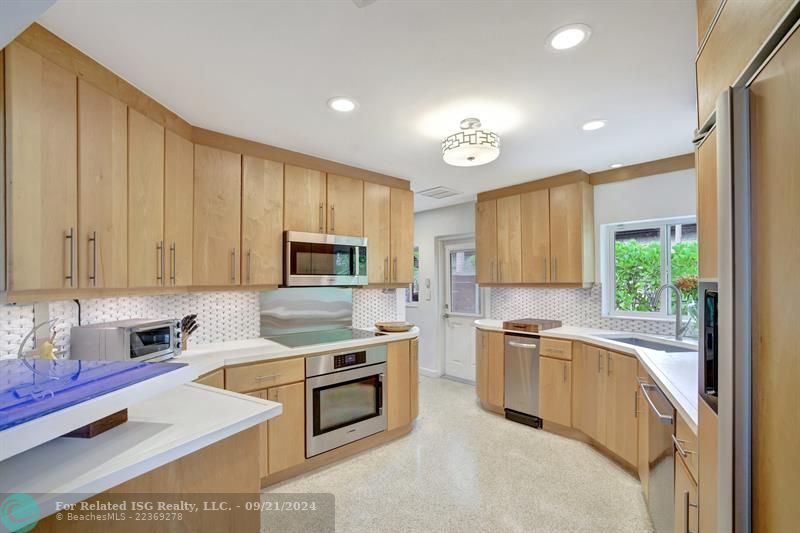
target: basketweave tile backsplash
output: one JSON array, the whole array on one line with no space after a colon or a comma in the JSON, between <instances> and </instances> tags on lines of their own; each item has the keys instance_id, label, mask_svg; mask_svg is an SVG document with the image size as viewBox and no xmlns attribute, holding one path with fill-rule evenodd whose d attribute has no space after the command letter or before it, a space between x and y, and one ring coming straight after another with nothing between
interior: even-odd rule
<instances>
[{"instance_id":1,"label":"basketweave tile backsplash","mask_svg":"<svg viewBox=\"0 0 800 533\"><path fill-rule=\"evenodd\" d=\"M89 299L81 300L81 323L87 324L134 318L146 318L181 317L195 312L200 326L189 342L196 345L242 339L257 338L260 333L258 292L211 292L205 293ZM398 316L397 297L402 291L374 289L353 289L353 327L371 327L376 321L403 320L403 316ZM0 305L0 358L16 356L19 345L34 323L33 305ZM74 301L69 300L48 303L50 319L59 318L63 319L57 326L55 343L57 350L65 356L69 353L69 331L78 321L78 308Z\"/></svg>"},{"instance_id":2,"label":"basketweave tile backsplash","mask_svg":"<svg viewBox=\"0 0 800 533\"><path fill-rule=\"evenodd\" d=\"M626 331L659 335L667 335L674 334L674 322L608 318L602 316L602 290L599 283L590 288L495 288L491 290L491 306L490 314L493 319L505 320L521 318L535 318L559 320L566 326L571 326Z\"/></svg>"}]
</instances>

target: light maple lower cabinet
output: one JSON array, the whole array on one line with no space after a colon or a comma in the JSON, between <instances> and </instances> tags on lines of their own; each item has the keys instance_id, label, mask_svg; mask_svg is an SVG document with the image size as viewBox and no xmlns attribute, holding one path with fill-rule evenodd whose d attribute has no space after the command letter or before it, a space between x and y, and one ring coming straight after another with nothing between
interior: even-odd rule
<instances>
[{"instance_id":1,"label":"light maple lower cabinet","mask_svg":"<svg viewBox=\"0 0 800 533\"><path fill-rule=\"evenodd\" d=\"M268 421L268 470L270 475L305 462L305 382L300 382L267 389L267 399L284 405L282 414Z\"/></svg>"},{"instance_id":2,"label":"light maple lower cabinet","mask_svg":"<svg viewBox=\"0 0 800 533\"><path fill-rule=\"evenodd\" d=\"M545 421L553 422L567 427L571 426L572 394L572 363L568 361L546 357L540 357L539 362L539 416Z\"/></svg>"},{"instance_id":3,"label":"light maple lower cabinet","mask_svg":"<svg viewBox=\"0 0 800 533\"><path fill-rule=\"evenodd\" d=\"M410 339L410 355L411 359L410 364L410 376L409 380L411 412L411 420L413 421L417 418L419 411L419 342L418 338Z\"/></svg>"},{"instance_id":4,"label":"light maple lower cabinet","mask_svg":"<svg viewBox=\"0 0 800 533\"><path fill-rule=\"evenodd\" d=\"M481 402L495 411L500 412L504 407L504 334L500 332L487 331L476 329L476 388L478 397Z\"/></svg>"},{"instance_id":5,"label":"light maple lower cabinet","mask_svg":"<svg viewBox=\"0 0 800 533\"><path fill-rule=\"evenodd\" d=\"M606 402L604 373L606 354L604 350L584 344L574 355L574 378L573 421L574 427L596 441L601 443L605 441L606 431L605 418Z\"/></svg>"},{"instance_id":6,"label":"light maple lower cabinet","mask_svg":"<svg viewBox=\"0 0 800 533\"><path fill-rule=\"evenodd\" d=\"M269 474L268 463L269 465L269 456L268 433L269 421L261 423L258 427L258 453L259 477L263 479ZM268 400L268 395L267 390L254 391L256 392L246 393L250 396L256 397L263 400Z\"/></svg>"},{"instance_id":7,"label":"light maple lower cabinet","mask_svg":"<svg viewBox=\"0 0 800 533\"><path fill-rule=\"evenodd\" d=\"M698 532L698 486L678 453L675 453L674 462L675 466L674 507L675 529L675 533L694 532Z\"/></svg>"},{"instance_id":8,"label":"light maple lower cabinet","mask_svg":"<svg viewBox=\"0 0 800 533\"><path fill-rule=\"evenodd\" d=\"M409 424L412 420L411 397L411 389L409 383L409 379L411 375L411 349L409 341L390 342L387 346L387 374L386 378L388 411L387 416L387 430L392 430Z\"/></svg>"}]
</instances>

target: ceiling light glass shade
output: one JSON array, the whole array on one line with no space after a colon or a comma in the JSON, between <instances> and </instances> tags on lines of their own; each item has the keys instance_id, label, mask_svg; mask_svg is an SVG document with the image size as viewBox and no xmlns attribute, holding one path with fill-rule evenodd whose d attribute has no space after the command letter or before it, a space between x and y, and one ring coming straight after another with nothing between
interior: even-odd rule
<instances>
[{"instance_id":1,"label":"ceiling light glass shade","mask_svg":"<svg viewBox=\"0 0 800 533\"><path fill-rule=\"evenodd\" d=\"M445 138L442 142L442 152L443 160L448 164L462 167L477 166L489 163L497 159L500 153L500 138L495 132L479 129L481 125L478 119L466 119L461 123L462 131L456 133Z\"/></svg>"},{"instance_id":2,"label":"ceiling light glass shade","mask_svg":"<svg viewBox=\"0 0 800 533\"><path fill-rule=\"evenodd\" d=\"M555 50L559 51L573 48L585 42L591 34L591 30L586 24L572 24L556 29L548 38L548 44Z\"/></svg>"},{"instance_id":3,"label":"ceiling light glass shade","mask_svg":"<svg viewBox=\"0 0 800 533\"><path fill-rule=\"evenodd\" d=\"M328 100L328 106L332 109L339 112L350 112L356 109L357 105L355 101L349 98L345 97L334 97Z\"/></svg>"},{"instance_id":4,"label":"ceiling light glass shade","mask_svg":"<svg viewBox=\"0 0 800 533\"><path fill-rule=\"evenodd\" d=\"M606 126L606 120L592 120L582 125L582 129L585 131L592 131L600 129Z\"/></svg>"}]
</instances>

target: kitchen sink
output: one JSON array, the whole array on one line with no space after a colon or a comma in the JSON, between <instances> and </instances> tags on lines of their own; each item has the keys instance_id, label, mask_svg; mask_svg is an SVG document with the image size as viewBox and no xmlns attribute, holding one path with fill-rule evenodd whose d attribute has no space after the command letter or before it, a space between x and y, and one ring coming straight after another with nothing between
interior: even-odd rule
<instances>
[{"instance_id":1,"label":"kitchen sink","mask_svg":"<svg viewBox=\"0 0 800 533\"><path fill-rule=\"evenodd\" d=\"M646 339L638 337L630 337L608 336L600 335L600 337L617 342L630 345L649 349L662 351L670 353L683 352L683 353L697 351L685 346L680 346L673 344Z\"/></svg>"}]
</instances>

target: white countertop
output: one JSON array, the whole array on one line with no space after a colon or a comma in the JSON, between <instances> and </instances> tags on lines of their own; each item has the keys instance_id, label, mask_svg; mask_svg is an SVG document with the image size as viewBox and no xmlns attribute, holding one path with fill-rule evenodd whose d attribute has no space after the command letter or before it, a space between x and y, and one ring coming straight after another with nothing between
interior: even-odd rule
<instances>
[{"instance_id":1,"label":"white countertop","mask_svg":"<svg viewBox=\"0 0 800 533\"><path fill-rule=\"evenodd\" d=\"M693 352L686 352L671 353L624 344L598 335L616 334L658 339L670 341L670 337L664 337L625 332L566 326L542 331L536 334L503 329L501 320L480 319L475 321L475 325L480 329L518 334L580 341L637 357L659 387L664 392L695 434L697 433L698 413L698 357L696 344L692 342L684 343L688 350L696 350Z\"/></svg>"},{"instance_id":2,"label":"white countertop","mask_svg":"<svg viewBox=\"0 0 800 533\"><path fill-rule=\"evenodd\" d=\"M58 438L0 462L0 493L24 492L36 497L44 516L54 513L56 502L76 503L274 417L282 413L282 404L193 383L178 386L160 395L129 407L127 422L91 439L75 438Z\"/></svg>"},{"instance_id":3,"label":"white countertop","mask_svg":"<svg viewBox=\"0 0 800 533\"><path fill-rule=\"evenodd\" d=\"M289 348L273 341L262 338L208 344L191 347L172 361L188 363L197 370L198 374L202 375L225 366L256 362L293 357L312 355L333 350L346 350L352 348L376 344L380 344L419 337L419 329L415 327L409 331L402 333L390 333L370 338L311 345L293 348Z\"/></svg>"}]
</instances>

